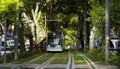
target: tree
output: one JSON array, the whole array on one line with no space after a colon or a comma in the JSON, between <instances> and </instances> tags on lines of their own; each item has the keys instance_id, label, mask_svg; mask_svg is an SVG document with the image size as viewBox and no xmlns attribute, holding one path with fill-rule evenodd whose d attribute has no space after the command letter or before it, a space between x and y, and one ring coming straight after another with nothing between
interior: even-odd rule
<instances>
[{"instance_id":1,"label":"tree","mask_svg":"<svg viewBox=\"0 0 120 69\"><path fill-rule=\"evenodd\" d=\"M53 11L51 12L55 14L51 17L54 19L53 17L60 16L58 18L64 19L63 20L63 22L58 25L60 25L64 28L62 29L66 28L70 28L69 27L75 28L74 27L72 27L76 25L78 27L79 25L79 30L78 33L79 31L78 35L79 34L78 38L79 36L79 41L83 49L84 45L83 39L84 41L83 35L84 37L83 31L84 33L83 26L84 28L83 24L85 20L84 19L84 15L83 17L84 13L83 14L84 7L84 3L83 5L84 0L69 0L71 1L65 0L63 1L59 0L55 0L54 2L54 0L51 2L52 6L51 4L52 8L51 10ZM79 17L77 19L79 20L76 22L73 21L73 25L72 25L70 21L71 21L70 18L72 18L71 13L72 15L76 15ZM87 12L89 9L89 5L87 1L85 1L86 5L85 5L87 9L86 8ZM87 38L85 39L89 40L88 37L89 39L89 35L87 35ZM88 26L91 24L87 23L87 27ZM85 33L87 34L88 33L89 34L89 32ZM90 45L87 43L86 41L87 45ZM86 19L88 17L87 15Z\"/></svg>"},{"instance_id":2,"label":"tree","mask_svg":"<svg viewBox=\"0 0 120 69\"><path fill-rule=\"evenodd\" d=\"M120 27L120 9L119 11L120 7L120 3L119 5L120 1L120 0L116 1L112 0L110 2L110 20L111 28L113 31L111 32L115 33L111 36L116 35L120 36L120 31L119 33Z\"/></svg>"},{"instance_id":3,"label":"tree","mask_svg":"<svg viewBox=\"0 0 120 69\"><path fill-rule=\"evenodd\" d=\"M45 21L43 21L44 15L44 11L42 14L43 9L46 4L46 0L37 0L35 1L31 0L33 1L25 0L24 1L25 5L24 18L27 20L25 22L29 24L29 25L34 24L34 29L35 31L34 32L32 31L33 32L29 31L30 32L26 35L30 38L30 44L32 47L33 40L32 40L35 36L35 46L37 47L38 46L40 42L43 38L40 38L40 32L42 32L44 36L46 35L45 32L45 27L44 29L45 26L43 22ZM28 5L31 5L29 9L28 6Z\"/></svg>"},{"instance_id":4,"label":"tree","mask_svg":"<svg viewBox=\"0 0 120 69\"><path fill-rule=\"evenodd\" d=\"M1 17L0 18L4 20L5 17L8 17L11 22L15 22L17 13L17 11L19 11L17 8L17 6L22 7L23 5L23 3L21 1L17 0L8 0L10 1L6 0L1 0L0 3L0 13ZM15 16L15 14L16 14L16 15Z\"/></svg>"},{"instance_id":5,"label":"tree","mask_svg":"<svg viewBox=\"0 0 120 69\"><path fill-rule=\"evenodd\" d=\"M105 14L104 10L105 12L104 5L104 1L102 1L90 0L89 2L91 5L92 9L91 9L89 14L90 16L87 20L92 22L91 28L94 27L97 29L96 33L96 37L104 37L105 21L104 18L105 18Z\"/></svg>"}]
</instances>

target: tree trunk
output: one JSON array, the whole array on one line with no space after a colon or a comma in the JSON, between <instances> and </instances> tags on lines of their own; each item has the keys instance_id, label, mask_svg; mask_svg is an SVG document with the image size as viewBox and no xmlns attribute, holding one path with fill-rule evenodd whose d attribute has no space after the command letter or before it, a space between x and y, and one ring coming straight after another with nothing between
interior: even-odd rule
<instances>
[{"instance_id":1,"label":"tree trunk","mask_svg":"<svg viewBox=\"0 0 120 69\"><path fill-rule=\"evenodd\" d=\"M19 37L20 45L20 50L21 52L25 51L25 47L24 36L24 25L25 24L21 23L21 26L19 34L20 39Z\"/></svg>"},{"instance_id":2,"label":"tree trunk","mask_svg":"<svg viewBox=\"0 0 120 69\"><path fill-rule=\"evenodd\" d=\"M33 49L34 44L33 43L33 36L31 36L33 35L29 36L29 40L30 46L30 51L34 50Z\"/></svg>"},{"instance_id":3,"label":"tree trunk","mask_svg":"<svg viewBox=\"0 0 120 69\"><path fill-rule=\"evenodd\" d=\"M90 35L90 23L88 21L86 24L86 45L89 50L89 45L90 37L89 39Z\"/></svg>"},{"instance_id":4,"label":"tree trunk","mask_svg":"<svg viewBox=\"0 0 120 69\"><path fill-rule=\"evenodd\" d=\"M79 37L80 47L81 45L83 50L84 48L84 42L83 38L84 40L83 36L84 38L83 31L83 23L84 19L83 21L83 16L79 14L79 24L80 24L79 28L80 26L79 31Z\"/></svg>"}]
</instances>

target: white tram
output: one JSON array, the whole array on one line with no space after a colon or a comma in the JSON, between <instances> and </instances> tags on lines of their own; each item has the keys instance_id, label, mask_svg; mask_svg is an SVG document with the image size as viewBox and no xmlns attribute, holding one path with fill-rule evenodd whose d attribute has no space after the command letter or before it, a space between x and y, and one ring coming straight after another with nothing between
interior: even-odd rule
<instances>
[{"instance_id":1,"label":"white tram","mask_svg":"<svg viewBox=\"0 0 120 69\"><path fill-rule=\"evenodd\" d=\"M61 33L48 33L47 42L46 51L47 51L51 52L49 51L54 52L54 51L57 52L62 52L63 50L63 34Z\"/></svg>"}]
</instances>

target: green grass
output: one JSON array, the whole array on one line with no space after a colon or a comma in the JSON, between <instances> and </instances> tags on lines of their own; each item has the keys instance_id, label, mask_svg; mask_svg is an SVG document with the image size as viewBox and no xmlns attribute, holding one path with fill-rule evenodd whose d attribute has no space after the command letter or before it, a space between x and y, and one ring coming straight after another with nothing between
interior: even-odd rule
<instances>
[{"instance_id":1,"label":"green grass","mask_svg":"<svg viewBox=\"0 0 120 69\"><path fill-rule=\"evenodd\" d=\"M9 67L0 67L0 69L12 69Z\"/></svg>"},{"instance_id":2,"label":"green grass","mask_svg":"<svg viewBox=\"0 0 120 69\"><path fill-rule=\"evenodd\" d=\"M100 64L107 65L104 60L102 60L96 57L95 55L85 54L90 60L96 64Z\"/></svg>"},{"instance_id":3,"label":"green grass","mask_svg":"<svg viewBox=\"0 0 120 69\"><path fill-rule=\"evenodd\" d=\"M22 67L19 69L36 69L34 68L26 68Z\"/></svg>"},{"instance_id":4,"label":"green grass","mask_svg":"<svg viewBox=\"0 0 120 69\"><path fill-rule=\"evenodd\" d=\"M54 55L53 53L49 53L49 54L37 60L32 62L32 64L41 64L48 60L48 59Z\"/></svg>"},{"instance_id":5,"label":"green grass","mask_svg":"<svg viewBox=\"0 0 120 69\"><path fill-rule=\"evenodd\" d=\"M50 63L53 64L67 64L69 58L68 57L68 53L60 53L59 56L58 56Z\"/></svg>"},{"instance_id":6,"label":"green grass","mask_svg":"<svg viewBox=\"0 0 120 69\"><path fill-rule=\"evenodd\" d=\"M19 59L18 57L18 60L10 62L16 64L23 63L32 59L42 55L43 54L44 54L43 52L42 54L38 54L32 55L29 57Z\"/></svg>"},{"instance_id":7,"label":"green grass","mask_svg":"<svg viewBox=\"0 0 120 69\"><path fill-rule=\"evenodd\" d=\"M85 60L80 56L80 53L76 53L78 52L74 53L73 52L74 59L74 63L77 64L87 64Z\"/></svg>"},{"instance_id":8,"label":"green grass","mask_svg":"<svg viewBox=\"0 0 120 69\"><path fill-rule=\"evenodd\" d=\"M43 68L46 69L67 69L65 68Z\"/></svg>"}]
</instances>

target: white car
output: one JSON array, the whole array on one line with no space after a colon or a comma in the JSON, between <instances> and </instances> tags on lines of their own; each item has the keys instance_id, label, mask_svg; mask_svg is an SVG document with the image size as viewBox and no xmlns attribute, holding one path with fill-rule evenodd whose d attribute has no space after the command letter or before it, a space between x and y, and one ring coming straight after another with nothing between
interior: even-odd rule
<instances>
[{"instance_id":1,"label":"white car","mask_svg":"<svg viewBox=\"0 0 120 69\"><path fill-rule=\"evenodd\" d=\"M111 40L110 52L112 53L112 55L116 55L119 54L120 56L120 37L111 37L110 41Z\"/></svg>"},{"instance_id":2,"label":"white car","mask_svg":"<svg viewBox=\"0 0 120 69\"><path fill-rule=\"evenodd\" d=\"M5 47L1 46L0 46L0 51Z\"/></svg>"},{"instance_id":3,"label":"white car","mask_svg":"<svg viewBox=\"0 0 120 69\"><path fill-rule=\"evenodd\" d=\"M9 48L6 48L6 54L10 54L14 52L13 49ZM5 52L5 48L4 48L0 51L0 55L3 56Z\"/></svg>"}]
</instances>

